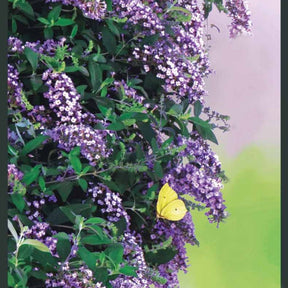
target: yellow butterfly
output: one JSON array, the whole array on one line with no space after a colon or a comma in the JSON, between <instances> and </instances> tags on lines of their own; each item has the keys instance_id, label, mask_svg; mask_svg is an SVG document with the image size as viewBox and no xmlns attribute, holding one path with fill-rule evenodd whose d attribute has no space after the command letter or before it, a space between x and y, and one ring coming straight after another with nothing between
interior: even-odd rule
<instances>
[{"instance_id":1,"label":"yellow butterfly","mask_svg":"<svg viewBox=\"0 0 288 288\"><path fill-rule=\"evenodd\" d=\"M178 199L178 196L176 192L170 187L168 183L166 183L161 189L159 193L159 195L157 203L157 218L163 218L172 221L178 221L182 219L185 215L187 211L186 207L184 203L181 199Z\"/></svg>"}]
</instances>

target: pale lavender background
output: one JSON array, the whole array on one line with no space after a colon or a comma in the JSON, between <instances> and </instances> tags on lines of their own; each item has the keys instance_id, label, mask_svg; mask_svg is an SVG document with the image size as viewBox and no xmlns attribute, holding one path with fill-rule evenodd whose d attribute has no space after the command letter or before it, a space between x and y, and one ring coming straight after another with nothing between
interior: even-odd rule
<instances>
[{"instance_id":1,"label":"pale lavender background","mask_svg":"<svg viewBox=\"0 0 288 288\"><path fill-rule=\"evenodd\" d=\"M208 23L217 25L220 29L220 33L214 28L208 28L212 38L207 44L211 46L210 53L211 66L215 71L206 82L206 87L208 91L207 103L218 112L230 115L231 130L227 133L217 132L217 137L219 141L219 148L215 146L216 151L220 149L228 156L235 156L247 146L253 144L271 147L280 151L280 4L280 0L264 1L249 0L248 4L251 11L251 18L253 23L252 36L243 36L236 39L228 39L228 31L227 26L230 20L227 16L214 9Z\"/></svg>"}]
</instances>

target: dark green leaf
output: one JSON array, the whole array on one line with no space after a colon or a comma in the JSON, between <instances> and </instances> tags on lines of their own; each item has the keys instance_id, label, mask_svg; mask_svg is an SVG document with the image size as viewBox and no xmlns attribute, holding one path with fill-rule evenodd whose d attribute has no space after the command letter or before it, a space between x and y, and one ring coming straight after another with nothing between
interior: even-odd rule
<instances>
[{"instance_id":1,"label":"dark green leaf","mask_svg":"<svg viewBox=\"0 0 288 288\"><path fill-rule=\"evenodd\" d=\"M67 18L59 18L55 23L54 25L57 26L63 26L61 27L72 25L76 23L71 19Z\"/></svg>"},{"instance_id":2,"label":"dark green leaf","mask_svg":"<svg viewBox=\"0 0 288 288\"><path fill-rule=\"evenodd\" d=\"M108 238L108 237L103 234L102 237L101 237L97 235L91 235L84 237L81 239L81 243L85 244L94 245L98 245L111 244L112 242L112 240Z\"/></svg>"},{"instance_id":3,"label":"dark green leaf","mask_svg":"<svg viewBox=\"0 0 288 288\"><path fill-rule=\"evenodd\" d=\"M97 256L84 247L80 247L77 252L77 253L80 257L90 269L94 271L96 267L96 263L98 259Z\"/></svg>"},{"instance_id":4,"label":"dark green leaf","mask_svg":"<svg viewBox=\"0 0 288 288\"><path fill-rule=\"evenodd\" d=\"M154 171L156 175L158 178L159 179L163 178L163 170L160 162L158 161L157 160L154 164Z\"/></svg>"},{"instance_id":5,"label":"dark green leaf","mask_svg":"<svg viewBox=\"0 0 288 288\"><path fill-rule=\"evenodd\" d=\"M108 26L108 27L112 33L118 37L120 37L120 33L118 29L115 24L114 24L112 20L108 19L107 18L106 22Z\"/></svg>"},{"instance_id":6,"label":"dark green leaf","mask_svg":"<svg viewBox=\"0 0 288 288\"><path fill-rule=\"evenodd\" d=\"M190 117L189 120L195 124L205 128L207 128L211 129L211 125L206 121L203 120L198 117Z\"/></svg>"},{"instance_id":7,"label":"dark green leaf","mask_svg":"<svg viewBox=\"0 0 288 288\"><path fill-rule=\"evenodd\" d=\"M95 91L97 91L99 88L102 82L102 71L99 64L95 63L94 61L90 60L88 64L89 74L90 72L90 77L92 88Z\"/></svg>"},{"instance_id":8,"label":"dark green leaf","mask_svg":"<svg viewBox=\"0 0 288 288\"><path fill-rule=\"evenodd\" d=\"M75 222L75 219L76 215L80 215L86 218L90 218L93 211L95 211L96 207L91 205L92 204L71 204L67 206L63 206L59 207L63 213L67 216L69 220L73 223Z\"/></svg>"},{"instance_id":9,"label":"dark green leaf","mask_svg":"<svg viewBox=\"0 0 288 288\"><path fill-rule=\"evenodd\" d=\"M105 0L107 7L107 11L112 11L112 0Z\"/></svg>"},{"instance_id":10,"label":"dark green leaf","mask_svg":"<svg viewBox=\"0 0 288 288\"><path fill-rule=\"evenodd\" d=\"M103 44L107 50L110 54L114 54L116 50L116 41L114 36L107 27L103 27L102 32L102 33Z\"/></svg>"},{"instance_id":11,"label":"dark green leaf","mask_svg":"<svg viewBox=\"0 0 288 288\"><path fill-rule=\"evenodd\" d=\"M177 251L170 248L166 248L168 249L163 249L152 251L154 252L149 252L145 253L145 260L153 265L157 265L164 264L172 260L177 253Z\"/></svg>"},{"instance_id":12,"label":"dark green leaf","mask_svg":"<svg viewBox=\"0 0 288 288\"><path fill-rule=\"evenodd\" d=\"M88 188L88 184L86 180L82 178L78 179L77 181L79 185L82 189L85 193L86 192Z\"/></svg>"},{"instance_id":13,"label":"dark green leaf","mask_svg":"<svg viewBox=\"0 0 288 288\"><path fill-rule=\"evenodd\" d=\"M112 244L107 247L104 252L105 252L106 255L110 257L108 258L111 259L116 267L118 265L123 261L123 257L124 249L122 245L117 243L118 244Z\"/></svg>"},{"instance_id":14,"label":"dark green leaf","mask_svg":"<svg viewBox=\"0 0 288 288\"><path fill-rule=\"evenodd\" d=\"M199 100L195 102L194 105L194 113L195 117L199 117L202 111L203 106L202 105L200 101Z\"/></svg>"},{"instance_id":15,"label":"dark green leaf","mask_svg":"<svg viewBox=\"0 0 288 288\"><path fill-rule=\"evenodd\" d=\"M28 16L30 16L33 20L34 16L34 12L32 6L27 2L18 1L16 4L16 6L19 10L23 12Z\"/></svg>"},{"instance_id":16,"label":"dark green leaf","mask_svg":"<svg viewBox=\"0 0 288 288\"><path fill-rule=\"evenodd\" d=\"M37 179L40 173L41 165L37 165L30 170L30 171L25 173L23 177L23 182L27 185L29 185Z\"/></svg>"},{"instance_id":17,"label":"dark green leaf","mask_svg":"<svg viewBox=\"0 0 288 288\"><path fill-rule=\"evenodd\" d=\"M32 270L30 273L31 276L37 279L44 280L48 279L47 278L47 273L43 271L39 270L35 271L37 270Z\"/></svg>"},{"instance_id":18,"label":"dark green leaf","mask_svg":"<svg viewBox=\"0 0 288 288\"><path fill-rule=\"evenodd\" d=\"M119 121L120 122L116 122L111 124L107 127L107 130L118 131L125 129L126 127L123 123Z\"/></svg>"},{"instance_id":19,"label":"dark green leaf","mask_svg":"<svg viewBox=\"0 0 288 288\"><path fill-rule=\"evenodd\" d=\"M61 197L62 201L65 202L71 193L73 188L73 182L64 181L66 182L61 182L52 187L54 188L52 189L56 189Z\"/></svg>"},{"instance_id":20,"label":"dark green leaf","mask_svg":"<svg viewBox=\"0 0 288 288\"><path fill-rule=\"evenodd\" d=\"M199 133L202 137L203 139L208 140L209 140L214 143L218 145L218 143L217 139L215 135L210 128L204 127L200 125L196 125L196 128Z\"/></svg>"},{"instance_id":21,"label":"dark green leaf","mask_svg":"<svg viewBox=\"0 0 288 288\"><path fill-rule=\"evenodd\" d=\"M28 153L39 147L45 140L49 138L49 136L44 135L40 135L34 139L27 142L23 148L20 153L20 156L24 156Z\"/></svg>"},{"instance_id":22,"label":"dark green leaf","mask_svg":"<svg viewBox=\"0 0 288 288\"><path fill-rule=\"evenodd\" d=\"M33 91L36 91L34 92L38 91L41 86L42 86L43 82L40 77L36 77L33 75L30 80L32 87Z\"/></svg>"},{"instance_id":23,"label":"dark green leaf","mask_svg":"<svg viewBox=\"0 0 288 288\"><path fill-rule=\"evenodd\" d=\"M38 58L39 58L37 53L32 50L31 48L27 47L25 47L24 52L25 55L30 64L31 64L33 71L36 71L38 63Z\"/></svg>"},{"instance_id":24,"label":"dark green leaf","mask_svg":"<svg viewBox=\"0 0 288 288\"><path fill-rule=\"evenodd\" d=\"M69 237L66 233L62 232L60 232L53 236L54 239L55 237L58 241L57 242L57 247L56 245L57 252L61 259L66 259L69 254L71 250L71 244L69 238Z\"/></svg>"},{"instance_id":25,"label":"dark green leaf","mask_svg":"<svg viewBox=\"0 0 288 288\"><path fill-rule=\"evenodd\" d=\"M156 138L156 134L149 123L139 122L137 122L137 125L141 131L145 139L150 143L151 143L152 139L155 138Z\"/></svg>"},{"instance_id":26,"label":"dark green leaf","mask_svg":"<svg viewBox=\"0 0 288 288\"><path fill-rule=\"evenodd\" d=\"M137 268L132 266L126 265L125 266L120 268L119 271L120 273L125 275L134 277L138 277L138 276L136 272Z\"/></svg>"},{"instance_id":27,"label":"dark green leaf","mask_svg":"<svg viewBox=\"0 0 288 288\"><path fill-rule=\"evenodd\" d=\"M44 29L44 36L46 40L48 39L52 39L54 34L53 29L50 27L48 27Z\"/></svg>"},{"instance_id":28,"label":"dark green leaf","mask_svg":"<svg viewBox=\"0 0 288 288\"><path fill-rule=\"evenodd\" d=\"M12 26L11 24L12 28L12 32L14 35L17 31L17 25L16 21L14 17L13 16L11 20L12 22Z\"/></svg>"},{"instance_id":29,"label":"dark green leaf","mask_svg":"<svg viewBox=\"0 0 288 288\"><path fill-rule=\"evenodd\" d=\"M30 24L29 23L26 17L21 15L13 15L13 18L22 23L26 25Z\"/></svg>"},{"instance_id":30,"label":"dark green leaf","mask_svg":"<svg viewBox=\"0 0 288 288\"><path fill-rule=\"evenodd\" d=\"M11 193L11 199L13 203L20 212L22 213L26 203L25 200L24 200L22 195L13 193L12 195Z\"/></svg>"}]
</instances>

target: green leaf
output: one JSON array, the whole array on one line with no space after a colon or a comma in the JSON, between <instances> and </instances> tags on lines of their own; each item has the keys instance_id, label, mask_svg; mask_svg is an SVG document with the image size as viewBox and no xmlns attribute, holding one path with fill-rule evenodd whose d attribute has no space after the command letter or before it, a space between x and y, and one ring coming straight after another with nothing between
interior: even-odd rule
<instances>
[{"instance_id":1,"label":"green leaf","mask_svg":"<svg viewBox=\"0 0 288 288\"><path fill-rule=\"evenodd\" d=\"M72 166L72 167L77 174L81 174L80 173L82 169L82 164L80 160L77 156L72 156L70 153L69 158L70 162Z\"/></svg>"},{"instance_id":2,"label":"green leaf","mask_svg":"<svg viewBox=\"0 0 288 288\"><path fill-rule=\"evenodd\" d=\"M62 27L72 25L76 23L71 19L69 18L60 18L55 22L54 26L60 26Z\"/></svg>"},{"instance_id":3,"label":"green leaf","mask_svg":"<svg viewBox=\"0 0 288 288\"><path fill-rule=\"evenodd\" d=\"M34 139L27 142L23 148L20 153L20 156L24 156L28 153L39 147L45 140L49 138L49 136L44 135L40 135Z\"/></svg>"},{"instance_id":4,"label":"green leaf","mask_svg":"<svg viewBox=\"0 0 288 288\"><path fill-rule=\"evenodd\" d=\"M202 127L211 129L211 125L206 121L203 120L198 117L190 117L189 120L195 124L196 124Z\"/></svg>"},{"instance_id":5,"label":"green leaf","mask_svg":"<svg viewBox=\"0 0 288 288\"><path fill-rule=\"evenodd\" d=\"M83 223L85 223L85 225L90 224L102 224L106 223L106 220L102 218L98 217L95 217L91 218L87 220Z\"/></svg>"},{"instance_id":6,"label":"green leaf","mask_svg":"<svg viewBox=\"0 0 288 288\"><path fill-rule=\"evenodd\" d=\"M8 219L8 228L12 235L15 240L16 244L18 241L18 235L11 221Z\"/></svg>"},{"instance_id":7,"label":"green leaf","mask_svg":"<svg viewBox=\"0 0 288 288\"><path fill-rule=\"evenodd\" d=\"M203 139L208 140L209 140L214 143L218 145L218 143L217 139L215 135L210 128L205 127L198 125L196 125L196 128L199 133L202 137Z\"/></svg>"},{"instance_id":8,"label":"green leaf","mask_svg":"<svg viewBox=\"0 0 288 288\"><path fill-rule=\"evenodd\" d=\"M104 252L105 252L106 255L109 256L109 259L112 260L116 268L123 260L123 257L124 249L122 245L118 243L116 244L112 244L107 247Z\"/></svg>"},{"instance_id":9,"label":"green leaf","mask_svg":"<svg viewBox=\"0 0 288 288\"><path fill-rule=\"evenodd\" d=\"M90 75L90 77L92 88L95 92L96 91L98 90L102 82L102 69L101 69L99 64L96 63L91 59L88 64L88 68Z\"/></svg>"},{"instance_id":10,"label":"green leaf","mask_svg":"<svg viewBox=\"0 0 288 288\"><path fill-rule=\"evenodd\" d=\"M26 47L25 46L24 53L27 59L31 65L34 73L34 71L36 71L38 63L39 58L38 54L31 49L32 48Z\"/></svg>"},{"instance_id":11,"label":"green leaf","mask_svg":"<svg viewBox=\"0 0 288 288\"><path fill-rule=\"evenodd\" d=\"M66 201L71 193L73 188L73 182L67 181L59 183L58 183L54 186L53 187L53 191L55 188L58 192L63 202L67 202Z\"/></svg>"},{"instance_id":12,"label":"green leaf","mask_svg":"<svg viewBox=\"0 0 288 288\"><path fill-rule=\"evenodd\" d=\"M94 245L102 245L111 244L112 242L112 240L107 237L103 233L101 238L99 235L91 235L84 237L81 239L81 243L85 244Z\"/></svg>"},{"instance_id":13,"label":"green leaf","mask_svg":"<svg viewBox=\"0 0 288 288\"><path fill-rule=\"evenodd\" d=\"M45 191L46 189L46 184L44 179L41 175L38 180L38 183L42 191Z\"/></svg>"},{"instance_id":14,"label":"green leaf","mask_svg":"<svg viewBox=\"0 0 288 288\"><path fill-rule=\"evenodd\" d=\"M34 167L29 171L24 174L23 179L22 179L25 184L28 185L29 185L37 179L40 173L40 168L41 170L42 165L37 165Z\"/></svg>"},{"instance_id":15,"label":"green leaf","mask_svg":"<svg viewBox=\"0 0 288 288\"><path fill-rule=\"evenodd\" d=\"M32 17L30 18L34 19L34 12L32 6L27 2L23 2L21 1L20 3L20 1L16 3L16 7L21 11L25 13L26 15Z\"/></svg>"},{"instance_id":16,"label":"green leaf","mask_svg":"<svg viewBox=\"0 0 288 288\"><path fill-rule=\"evenodd\" d=\"M42 251L43 252L51 253L49 249L46 245L39 241L34 239L25 239L22 244L23 245L28 245L32 246L38 250Z\"/></svg>"},{"instance_id":17,"label":"green leaf","mask_svg":"<svg viewBox=\"0 0 288 288\"><path fill-rule=\"evenodd\" d=\"M34 270L30 272L30 275L35 278L38 279L42 280L46 280L47 279L47 275L46 272L45 272L41 270L37 270L37 271Z\"/></svg>"},{"instance_id":18,"label":"green leaf","mask_svg":"<svg viewBox=\"0 0 288 288\"><path fill-rule=\"evenodd\" d=\"M154 131L149 123L139 122L137 122L137 125L141 131L145 139L150 143L151 143L152 139L157 137L156 136L156 135L155 131Z\"/></svg>"},{"instance_id":19,"label":"green leaf","mask_svg":"<svg viewBox=\"0 0 288 288\"><path fill-rule=\"evenodd\" d=\"M13 22L11 24L12 28L11 26L12 30L12 32L14 35L17 31L17 25L16 21L14 17L12 17L11 21Z\"/></svg>"},{"instance_id":20,"label":"green leaf","mask_svg":"<svg viewBox=\"0 0 288 288\"><path fill-rule=\"evenodd\" d=\"M106 22L108 26L108 27L112 33L118 37L120 37L120 33L118 29L115 25L111 19L107 19Z\"/></svg>"},{"instance_id":21,"label":"green leaf","mask_svg":"<svg viewBox=\"0 0 288 288\"><path fill-rule=\"evenodd\" d=\"M29 25L29 23L26 17L21 15L13 15L13 18L22 23L26 25Z\"/></svg>"},{"instance_id":22,"label":"green leaf","mask_svg":"<svg viewBox=\"0 0 288 288\"><path fill-rule=\"evenodd\" d=\"M50 21L52 20L56 21L59 17L61 12L62 5L58 5L54 7L49 13L47 18L49 19L47 20L51 20L48 22L52 22Z\"/></svg>"},{"instance_id":23,"label":"green leaf","mask_svg":"<svg viewBox=\"0 0 288 288\"><path fill-rule=\"evenodd\" d=\"M107 7L107 11L112 11L112 0L105 0Z\"/></svg>"},{"instance_id":24,"label":"green leaf","mask_svg":"<svg viewBox=\"0 0 288 288\"><path fill-rule=\"evenodd\" d=\"M166 249L155 250L151 252L146 252L145 255L145 260L153 265L157 265L164 264L172 260L177 253L177 251L170 248L166 248Z\"/></svg>"},{"instance_id":25,"label":"green leaf","mask_svg":"<svg viewBox=\"0 0 288 288\"><path fill-rule=\"evenodd\" d=\"M157 160L154 164L154 171L156 175L158 178L159 179L163 178L164 174L163 175L163 170L160 162L158 161Z\"/></svg>"},{"instance_id":26,"label":"green leaf","mask_svg":"<svg viewBox=\"0 0 288 288\"><path fill-rule=\"evenodd\" d=\"M73 223L75 222L75 219L76 215L80 215L86 218L90 218L93 211L95 211L96 207L91 205L92 204L84 204L80 203L82 204L72 204L65 206L63 206L59 207L62 212L66 215L69 220Z\"/></svg>"},{"instance_id":27,"label":"green leaf","mask_svg":"<svg viewBox=\"0 0 288 288\"><path fill-rule=\"evenodd\" d=\"M23 199L23 195L13 193L12 195L11 193L11 199L13 203L20 212L22 213L26 204L25 200Z\"/></svg>"},{"instance_id":28,"label":"green leaf","mask_svg":"<svg viewBox=\"0 0 288 288\"><path fill-rule=\"evenodd\" d=\"M70 253L71 249L71 244L69 238L69 236L64 232L60 232L55 235L53 235L53 238L55 238L59 241L57 241L57 247L56 245L57 252L61 259L66 259Z\"/></svg>"},{"instance_id":29,"label":"green leaf","mask_svg":"<svg viewBox=\"0 0 288 288\"><path fill-rule=\"evenodd\" d=\"M40 77L35 77L33 74L32 77L31 76L30 80L32 87L33 91L37 92L41 86L42 86L43 82Z\"/></svg>"},{"instance_id":30,"label":"green leaf","mask_svg":"<svg viewBox=\"0 0 288 288\"><path fill-rule=\"evenodd\" d=\"M137 268L132 266L126 265L125 266L120 268L119 271L120 273L125 275L134 277L138 277L138 276L136 272Z\"/></svg>"},{"instance_id":31,"label":"green leaf","mask_svg":"<svg viewBox=\"0 0 288 288\"><path fill-rule=\"evenodd\" d=\"M86 180L82 178L78 179L77 181L79 185L82 189L85 193L86 192L88 188L88 184Z\"/></svg>"},{"instance_id":32,"label":"green leaf","mask_svg":"<svg viewBox=\"0 0 288 288\"><path fill-rule=\"evenodd\" d=\"M64 72L68 73L72 73L78 71L79 71L79 67L75 66L66 66ZM87 88L87 85L86 86Z\"/></svg>"},{"instance_id":33,"label":"green leaf","mask_svg":"<svg viewBox=\"0 0 288 288\"><path fill-rule=\"evenodd\" d=\"M116 49L116 41L114 36L107 27L103 27L102 32L102 36L103 44L109 53L113 55L115 53Z\"/></svg>"},{"instance_id":34,"label":"green leaf","mask_svg":"<svg viewBox=\"0 0 288 288\"><path fill-rule=\"evenodd\" d=\"M94 271L96 267L96 263L98 259L97 256L84 247L79 247L77 253L80 257L85 263L88 267L89 268Z\"/></svg>"},{"instance_id":35,"label":"green leaf","mask_svg":"<svg viewBox=\"0 0 288 288\"><path fill-rule=\"evenodd\" d=\"M7 278L8 282L8 286L11 287L15 287L15 281L13 277L9 271L8 273L8 280Z\"/></svg>"},{"instance_id":36,"label":"green leaf","mask_svg":"<svg viewBox=\"0 0 288 288\"><path fill-rule=\"evenodd\" d=\"M46 18L40 17L38 17L37 20L43 24L48 25L50 25L50 20L49 22Z\"/></svg>"},{"instance_id":37,"label":"green leaf","mask_svg":"<svg viewBox=\"0 0 288 288\"><path fill-rule=\"evenodd\" d=\"M116 122L111 124L107 127L107 130L118 131L125 129L126 127L123 123L119 121L120 122Z\"/></svg>"},{"instance_id":38,"label":"green leaf","mask_svg":"<svg viewBox=\"0 0 288 288\"><path fill-rule=\"evenodd\" d=\"M10 145L8 145L8 153L13 156L17 156L18 155L18 151L13 147Z\"/></svg>"},{"instance_id":39,"label":"green leaf","mask_svg":"<svg viewBox=\"0 0 288 288\"><path fill-rule=\"evenodd\" d=\"M73 27L72 31L71 32L70 37L73 38L75 37L78 31L78 26L76 23Z\"/></svg>"},{"instance_id":40,"label":"green leaf","mask_svg":"<svg viewBox=\"0 0 288 288\"><path fill-rule=\"evenodd\" d=\"M48 28L45 28L43 32L44 32L44 36L46 40L48 39L52 39L54 34L53 29L50 27L46 27Z\"/></svg>"},{"instance_id":41,"label":"green leaf","mask_svg":"<svg viewBox=\"0 0 288 288\"><path fill-rule=\"evenodd\" d=\"M174 6L169 8L169 12L174 16L177 21L184 22L190 22L192 18L192 15L190 11L182 7L176 6Z\"/></svg>"},{"instance_id":42,"label":"green leaf","mask_svg":"<svg viewBox=\"0 0 288 288\"><path fill-rule=\"evenodd\" d=\"M202 111L203 106L202 105L200 101L199 100L195 102L194 105L194 113L195 117L199 117Z\"/></svg>"}]
</instances>

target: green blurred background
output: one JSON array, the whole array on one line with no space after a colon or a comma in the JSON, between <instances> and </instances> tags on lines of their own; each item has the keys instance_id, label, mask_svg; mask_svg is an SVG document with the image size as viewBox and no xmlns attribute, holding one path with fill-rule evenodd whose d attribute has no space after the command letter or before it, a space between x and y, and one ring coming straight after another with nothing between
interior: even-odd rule
<instances>
[{"instance_id":1,"label":"green blurred background","mask_svg":"<svg viewBox=\"0 0 288 288\"><path fill-rule=\"evenodd\" d=\"M180 288L209 288L213 287L230 288L256 287L267 288L280 288L280 165L278 157L271 157L275 153L256 147L248 147L233 160L224 159L225 166L230 178L223 191L230 217L217 228L214 224L210 224L204 214L195 211L192 215L195 223L197 239L201 242L199 247L187 246L190 265L187 274L179 273Z\"/></svg>"},{"instance_id":2,"label":"green blurred background","mask_svg":"<svg viewBox=\"0 0 288 288\"><path fill-rule=\"evenodd\" d=\"M207 45L211 47L209 54L211 66L215 71L207 80L206 87L209 94L206 99L209 106L221 113L230 115L231 130L227 133L215 132L220 146L213 145L213 149L218 155L229 181L224 187L223 194L230 217L217 228L215 224L210 224L203 212L193 211L192 217L195 223L196 236L200 243L200 247L194 246L187 246L190 266L187 274L179 273L180 288L280 288L280 1L258 1L248 0L253 25L252 30L253 36L245 36L232 40L228 39L228 33L227 26L230 21L223 13L218 13L215 8L207 22L208 28L206 32L210 35L211 40L207 41ZM211 24L216 25L220 31L212 27Z\"/></svg>"}]
</instances>

